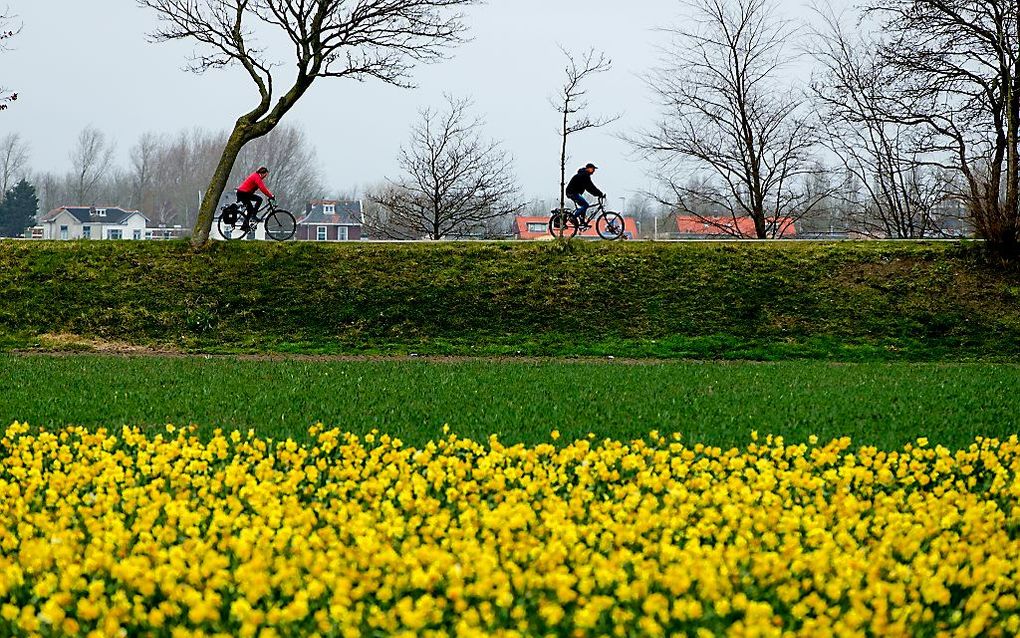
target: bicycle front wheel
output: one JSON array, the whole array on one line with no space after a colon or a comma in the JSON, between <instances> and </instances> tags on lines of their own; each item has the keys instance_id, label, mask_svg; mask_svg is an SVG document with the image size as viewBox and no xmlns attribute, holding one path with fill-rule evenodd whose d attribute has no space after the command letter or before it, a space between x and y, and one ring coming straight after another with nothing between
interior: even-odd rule
<instances>
[{"instance_id":1,"label":"bicycle front wheel","mask_svg":"<svg viewBox=\"0 0 1020 638\"><path fill-rule=\"evenodd\" d=\"M596 229L600 237L607 240L615 240L620 239L624 236L625 230L625 222L623 217L619 213L613 212L606 212L598 218L596 225Z\"/></svg>"},{"instance_id":2,"label":"bicycle front wheel","mask_svg":"<svg viewBox=\"0 0 1020 638\"><path fill-rule=\"evenodd\" d=\"M567 239L572 238L578 233L578 228L576 220L571 213L564 211L558 211L553 214L549 221L548 228L551 235L556 238L562 238Z\"/></svg>"},{"instance_id":3,"label":"bicycle front wheel","mask_svg":"<svg viewBox=\"0 0 1020 638\"><path fill-rule=\"evenodd\" d=\"M265 220L265 225L267 236L276 241L286 241L291 239L296 233L296 218L288 211L278 209L269 214Z\"/></svg>"}]
</instances>

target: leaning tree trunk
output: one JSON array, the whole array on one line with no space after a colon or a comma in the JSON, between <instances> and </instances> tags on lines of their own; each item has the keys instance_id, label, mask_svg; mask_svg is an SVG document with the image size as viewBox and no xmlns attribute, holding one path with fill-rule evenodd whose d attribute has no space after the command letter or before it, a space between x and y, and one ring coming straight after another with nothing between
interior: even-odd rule
<instances>
[{"instance_id":1,"label":"leaning tree trunk","mask_svg":"<svg viewBox=\"0 0 1020 638\"><path fill-rule=\"evenodd\" d=\"M193 231L192 242L193 246L200 246L208 242L216 209L227 183L231 171L242 148L249 142L266 135L275 128L313 82L317 69L312 69L309 73L300 75L289 90L280 99L270 111L270 93L261 85L262 101L254 110L238 119L229 137L202 201Z\"/></svg>"},{"instance_id":2,"label":"leaning tree trunk","mask_svg":"<svg viewBox=\"0 0 1020 638\"><path fill-rule=\"evenodd\" d=\"M215 170L211 178L210 183L204 194L193 231L192 244L196 246L202 245L209 241L211 229L217 208L237 158L244 145L256 137L251 134L251 128L245 123L238 121L227 141Z\"/></svg>"}]
</instances>

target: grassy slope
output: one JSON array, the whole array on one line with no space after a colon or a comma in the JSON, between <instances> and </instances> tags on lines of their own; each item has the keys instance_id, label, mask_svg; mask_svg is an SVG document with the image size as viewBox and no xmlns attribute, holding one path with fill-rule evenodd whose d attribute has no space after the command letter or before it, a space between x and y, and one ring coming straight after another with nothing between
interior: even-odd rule
<instances>
[{"instance_id":1,"label":"grassy slope","mask_svg":"<svg viewBox=\"0 0 1020 638\"><path fill-rule=\"evenodd\" d=\"M956 244L541 244L525 243L413 245L218 244L196 253L185 243L131 242L0 242L0 349L51 344L54 333L203 352L346 352L592 355L752 359L837 358L842 360L1012 358L1020 354L1020 277L985 266L980 249Z\"/></svg>"},{"instance_id":2,"label":"grassy slope","mask_svg":"<svg viewBox=\"0 0 1020 638\"><path fill-rule=\"evenodd\" d=\"M824 440L849 435L859 444L872 444L891 449L922 436L949 447L965 447L977 436L1005 437L1017 433L1020 410L1020 366L982 363L963 364L901 363L836 364L807 361L772 363L664 363L651 365L493 362L438 363L406 361L356 362L261 361L195 357L179 358L53 357L0 355L1 424L17 420L54 427L70 423L118 428L122 423L157 428L169 423L255 430L263 436L302 438L307 427L317 421L359 433L378 428L416 445L439 436L444 422L460 435L482 440L494 432L507 442L545 442L555 427L568 439L588 434L631 440L653 430L682 433L687 441L727 446L748 444L751 430L784 435L789 441L802 441L814 433Z\"/></svg>"}]
</instances>

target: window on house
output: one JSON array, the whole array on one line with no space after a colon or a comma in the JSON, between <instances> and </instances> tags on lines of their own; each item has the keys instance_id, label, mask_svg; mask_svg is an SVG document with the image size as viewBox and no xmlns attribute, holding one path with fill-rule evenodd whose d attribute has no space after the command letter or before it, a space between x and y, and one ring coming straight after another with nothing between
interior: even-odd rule
<instances>
[{"instance_id":1,"label":"window on house","mask_svg":"<svg viewBox=\"0 0 1020 638\"><path fill-rule=\"evenodd\" d=\"M139 229L135 229L133 232L133 239L136 240L141 240L142 236L142 231Z\"/></svg>"},{"instance_id":2,"label":"window on house","mask_svg":"<svg viewBox=\"0 0 1020 638\"><path fill-rule=\"evenodd\" d=\"M123 239L123 229L109 229L107 232L107 239L114 240L119 240Z\"/></svg>"},{"instance_id":3,"label":"window on house","mask_svg":"<svg viewBox=\"0 0 1020 638\"><path fill-rule=\"evenodd\" d=\"M346 226L339 226L338 229L338 241L347 241L349 236L348 234L349 228Z\"/></svg>"},{"instance_id":4,"label":"window on house","mask_svg":"<svg viewBox=\"0 0 1020 638\"><path fill-rule=\"evenodd\" d=\"M63 240L67 240L69 237L69 233L68 226L64 225L65 226L60 226L60 239Z\"/></svg>"},{"instance_id":5,"label":"window on house","mask_svg":"<svg viewBox=\"0 0 1020 638\"><path fill-rule=\"evenodd\" d=\"M527 225L528 232L544 232L548 225L538 222L529 222Z\"/></svg>"},{"instance_id":6,"label":"window on house","mask_svg":"<svg viewBox=\"0 0 1020 638\"><path fill-rule=\"evenodd\" d=\"M91 239L91 226L83 226L82 233L83 238L86 239Z\"/></svg>"},{"instance_id":7,"label":"window on house","mask_svg":"<svg viewBox=\"0 0 1020 638\"><path fill-rule=\"evenodd\" d=\"M96 215L100 217L105 217L107 211L104 207L104 209L96 209Z\"/></svg>"},{"instance_id":8,"label":"window on house","mask_svg":"<svg viewBox=\"0 0 1020 638\"><path fill-rule=\"evenodd\" d=\"M317 226L317 241L327 241L327 227L323 226Z\"/></svg>"},{"instance_id":9,"label":"window on house","mask_svg":"<svg viewBox=\"0 0 1020 638\"><path fill-rule=\"evenodd\" d=\"M333 204L325 204L324 207L324 214L329 215L335 214L335 205Z\"/></svg>"}]
</instances>

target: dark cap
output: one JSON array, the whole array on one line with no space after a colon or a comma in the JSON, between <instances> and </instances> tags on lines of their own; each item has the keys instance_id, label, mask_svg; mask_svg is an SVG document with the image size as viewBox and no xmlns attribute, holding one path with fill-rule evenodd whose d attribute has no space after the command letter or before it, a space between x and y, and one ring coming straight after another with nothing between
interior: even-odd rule
<instances>
[{"instance_id":1,"label":"dark cap","mask_svg":"<svg viewBox=\"0 0 1020 638\"><path fill-rule=\"evenodd\" d=\"M598 167L592 163L588 163L585 167L586 168L598 169Z\"/></svg>"}]
</instances>

